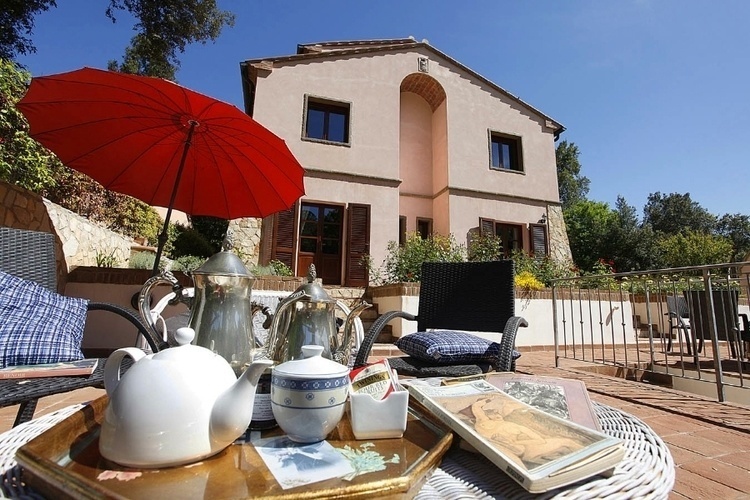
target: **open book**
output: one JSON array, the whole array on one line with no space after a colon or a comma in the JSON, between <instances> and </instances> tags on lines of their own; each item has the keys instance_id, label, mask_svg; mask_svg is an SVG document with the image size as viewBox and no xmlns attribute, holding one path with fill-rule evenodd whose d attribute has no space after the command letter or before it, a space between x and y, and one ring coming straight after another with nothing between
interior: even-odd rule
<instances>
[{"instance_id":1,"label":"open book","mask_svg":"<svg viewBox=\"0 0 750 500\"><path fill-rule=\"evenodd\" d=\"M63 376L75 376L92 375L98 364L98 359L92 358L81 360L46 364L24 365L11 366L0 369L0 380Z\"/></svg>"},{"instance_id":2,"label":"open book","mask_svg":"<svg viewBox=\"0 0 750 500\"><path fill-rule=\"evenodd\" d=\"M528 375L511 372L493 372L485 374L443 379L442 384L448 385L476 380L484 380L519 400L552 415L567 419L589 428L600 431L599 420L595 413L584 382L574 379L534 375Z\"/></svg>"},{"instance_id":3,"label":"open book","mask_svg":"<svg viewBox=\"0 0 750 500\"><path fill-rule=\"evenodd\" d=\"M620 440L564 419L553 416L530 406L510 396L484 380L443 386L409 385L408 389L411 395L429 409L461 437L531 493L539 493L563 486L611 469L623 458L625 451Z\"/></svg>"}]
</instances>

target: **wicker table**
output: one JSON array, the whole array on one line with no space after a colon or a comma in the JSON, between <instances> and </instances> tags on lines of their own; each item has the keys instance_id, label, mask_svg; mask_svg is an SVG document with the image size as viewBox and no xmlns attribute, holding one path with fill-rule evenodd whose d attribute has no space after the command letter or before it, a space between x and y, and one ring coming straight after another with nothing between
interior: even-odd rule
<instances>
[{"instance_id":1,"label":"wicker table","mask_svg":"<svg viewBox=\"0 0 750 500\"><path fill-rule=\"evenodd\" d=\"M613 408L595 403L595 409L604 432L623 439L627 450L625 457L610 477L597 476L586 481L540 495L530 495L503 474L498 473L497 468L481 456L458 449L451 450L445 457L440 468L434 473L416 497L421 500L433 499L552 498L581 499L588 498L617 498L662 499L667 497L674 484L675 476L673 459L664 442L644 423L632 416ZM42 498L22 484L20 470L15 461L15 451L26 442L78 410L84 405L74 405L22 424L0 436L0 496L12 498Z\"/></svg>"}]
</instances>

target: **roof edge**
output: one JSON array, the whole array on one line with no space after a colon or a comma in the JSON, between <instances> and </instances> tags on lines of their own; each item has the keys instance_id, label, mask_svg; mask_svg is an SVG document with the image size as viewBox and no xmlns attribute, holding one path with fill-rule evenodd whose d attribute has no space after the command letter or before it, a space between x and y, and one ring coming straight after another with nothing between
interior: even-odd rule
<instances>
[{"instance_id":1,"label":"roof edge","mask_svg":"<svg viewBox=\"0 0 750 500\"><path fill-rule=\"evenodd\" d=\"M344 55L352 55L379 52L393 52L402 51L406 49L423 48L432 52L454 65L460 68L507 97L517 102L537 114L546 121L545 126L554 129L555 140L557 140L562 132L567 129L559 122L487 78L433 46L426 40L418 42L412 37L395 39L338 41L298 44L297 54L291 55L250 59L240 62L241 66L260 64L267 65L276 62L291 62L322 58L335 58ZM323 47L337 47L325 51ZM320 51L312 47L320 47Z\"/></svg>"}]
</instances>

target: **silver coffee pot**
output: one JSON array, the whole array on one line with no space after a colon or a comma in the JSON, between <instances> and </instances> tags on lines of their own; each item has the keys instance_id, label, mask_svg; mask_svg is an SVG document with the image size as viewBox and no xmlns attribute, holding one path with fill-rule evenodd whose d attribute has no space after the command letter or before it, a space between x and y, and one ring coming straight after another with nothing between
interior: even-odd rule
<instances>
[{"instance_id":1,"label":"silver coffee pot","mask_svg":"<svg viewBox=\"0 0 750 500\"><path fill-rule=\"evenodd\" d=\"M250 274L238 256L231 251L233 245L231 232L227 233L220 252L216 253L197 269L191 272L194 285L193 298L187 293L172 274L167 271L148 280L140 292L138 302L140 314L147 325L157 336L161 336L150 313L149 298L153 287L162 283L170 284L176 295L173 303L182 302L187 304L191 311L188 325L196 332L192 344L207 348L226 359L237 375L241 374L247 365L255 359L256 339L253 331L252 320L254 314L261 311L270 317L270 311L252 302L251 295L255 277Z\"/></svg>"},{"instance_id":2,"label":"silver coffee pot","mask_svg":"<svg viewBox=\"0 0 750 500\"><path fill-rule=\"evenodd\" d=\"M315 266L311 264L308 271L307 281L282 301L278 305L270 327L264 355L278 363L304 358L302 346L309 345L323 346L322 356L345 365L349 362L353 337L352 332L354 321L364 309L372 306L364 301L349 312L344 321L341 334L336 321L336 312L340 307L335 299L332 299L322 286L316 282L316 273Z\"/></svg>"}]
</instances>

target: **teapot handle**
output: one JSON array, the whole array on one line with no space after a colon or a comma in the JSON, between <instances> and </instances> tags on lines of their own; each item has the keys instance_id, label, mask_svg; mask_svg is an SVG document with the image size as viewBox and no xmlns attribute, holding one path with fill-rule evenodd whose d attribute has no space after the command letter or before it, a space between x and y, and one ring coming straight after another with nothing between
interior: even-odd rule
<instances>
[{"instance_id":1,"label":"teapot handle","mask_svg":"<svg viewBox=\"0 0 750 500\"><path fill-rule=\"evenodd\" d=\"M170 305L184 300L182 292L183 288L171 272L165 271L160 274L149 278L144 284L138 296L138 308L141 318L149 330L159 338L166 337L165 333L158 330L155 319L151 313L150 301L151 291L154 287L160 284L166 284L171 285L172 289L176 296L174 302L170 301Z\"/></svg>"},{"instance_id":2,"label":"teapot handle","mask_svg":"<svg viewBox=\"0 0 750 500\"><path fill-rule=\"evenodd\" d=\"M121 379L121 367L123 359L128 356L136 362L147 355L142 349L131 347L121 348L112 353L108 358L105 365L104 376L104 383L107 394L110 398Z\"/></svg>"}]
</instances>

